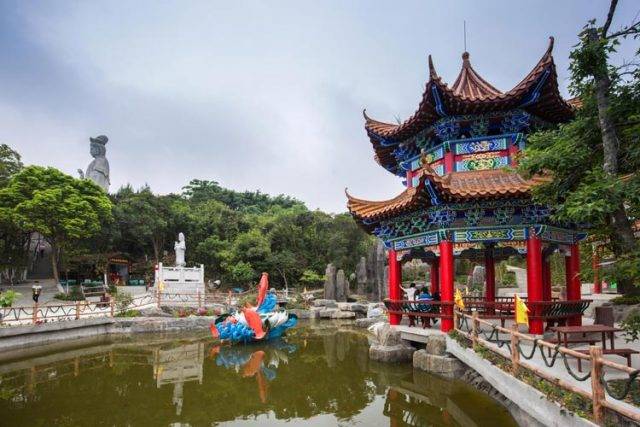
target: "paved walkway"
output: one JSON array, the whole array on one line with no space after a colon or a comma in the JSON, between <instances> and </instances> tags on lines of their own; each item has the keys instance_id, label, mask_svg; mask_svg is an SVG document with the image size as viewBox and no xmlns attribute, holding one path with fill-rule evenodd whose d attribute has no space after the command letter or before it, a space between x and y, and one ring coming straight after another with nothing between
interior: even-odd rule
<instances>
[{"instance_id":1,"label":"paved walkway","mask_svg":"<svg viewBox=\"0 0 640 427\"><path fill-rule=\"evenodd\" d=\"M27 306L35 304L32 299L32 286L35 285L43 286L39 300L39 305L59 304L64 301L55 300L54 297L59 291L55 282L53 279L43 279L41 280L30 280L15 286L4 285L0 287L4 290L13 290L21 294L18 300L13 304L16 306Z\"/></svg>"}]
</instances>

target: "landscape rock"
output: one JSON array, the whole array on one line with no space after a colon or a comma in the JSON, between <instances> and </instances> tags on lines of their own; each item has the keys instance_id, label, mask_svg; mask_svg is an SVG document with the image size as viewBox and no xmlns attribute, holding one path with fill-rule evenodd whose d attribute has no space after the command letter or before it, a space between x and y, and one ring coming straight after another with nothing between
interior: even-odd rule
<instances>
[{"instance_id":1,"label":"landscape rock","mask_svg":"<svg viewBox=\"0 0 640 427\"><path fill-rule=\"evenodd\" d=\"M345 275L344 271L341 269L336 272L335 287L335 297L336 301L341 302L346 302L347 300L349 289L348 282Z\"/></svg>"},{"instance_id":2,"label":"landscape rock","mask_svg":"<svg viewBox=\"0 0 640 427\"><path fill-rule=\"evenodd\" d=\"M317 319L319 316L319 310L315 310L311 309L310 310L300 309L291 309L290 308L289 313L294 314L300 319Z\"/></svg>"},{"instance_id":3,"label":"landscape rock","mask_svg":"<svg viewBox=\"0 0 640 427\"><path fill-rule=\"evenodd\" d=\"M331 299L318 299L313 301L314 306L317 307L321 307L334 308L338 307L338 306L335 300Z\"/></svg>"},{"instance_id":4,"label":"landscape rock","mask_svg":"<svg viewBox=\"0 0 640 427\"><path fill-rule=\"evenodd\" d=\"M425 350L428 354L435 355L439 355L441 356L446 354L446 340L445 336L441 335L432 335L427 338L427 341Z\"/></svg>"},{"instance_id":5,"label":"landscape rock","mask_svg":"<svg viewBox=\"0 0 640 427\"><path fill-rule=\"evenodd\" d=\"M318 312L320 318L332 318L333 313L335 313L339 311L337 308L326 308Z\"/></svg>"},{"instance_id":6,"label":"landscape rock","mask_svg":"<svg viewBox=\"0 0 640 427\"><path fill-rule=\"evenodd\" d=\"M159 309L155 307L151 307L153 308L146 308L140 311L141 316L148 317L174 317L171 313L167 312L162 309Z\"/></svg>"},{"instance_id":7,"label":"landscape rock","mask_svg":"<svg viewBox=\"0 0 640 427\"><path fill-rule=\"evenodd\" d=\"M382 322L386 322L388 318L384 317L379 317L377 318L364 318L356 319L355 322L356 327L365 328L367 328L372 325L376 323Z\"/></svg>"},{"instance_id":8,"label":"landscape rock","mask_svg":"<svg viewBox=\"0 0 640 427\"><path fill-rule=\"evenodd\" d=\"M336 267L331 263L327 265L325 272L324 295L325 299L334 300L336 299Z\"/></svg>"},{"instance_id":9,"label":"landscape rock","mask_svg":"<svg viewBox=\"0 0 640 427\"><path fill-rule=\"evenodd\" d=\"M413 367L425 371L452 378L461 376L465 372L466 368L464 364L454 357L446 353L443 355L430 354L425 350L417 350L413 355Z\"/></svg>"},{"instance_id":10,"label":"landscape rock","mask_svg":"<svg viewBox=\"0 0 640 427\"><path fill-rule=\"evenodd\" d=\"M332 319L350 319L355 318L356 314L354 312L337 310L332 313L331 316Z\"/></svg>"},{"instance_id":11,"label":"landscape rock","mask_svg":"<svg viewBox=\"0 0 640 427\"><path fill-rule=\"evenodd\" d=\"M411 361L414 353L417 350L409 345L403 344L392 346L384 346L375 344L369 347L369 358L374 361L387 363Z\"/></svg>"},{"instance_id":12,"label":"landscape rock","mask_svg":"<svg viewBox=\"0 0 640 427\"><path fill-rule=\"evenodd\" d=\"M356 275L357 291L358 295L364 295L367 290L367 273L366 258L362 256L356 266Z\"/></svg>"}]
</instances>

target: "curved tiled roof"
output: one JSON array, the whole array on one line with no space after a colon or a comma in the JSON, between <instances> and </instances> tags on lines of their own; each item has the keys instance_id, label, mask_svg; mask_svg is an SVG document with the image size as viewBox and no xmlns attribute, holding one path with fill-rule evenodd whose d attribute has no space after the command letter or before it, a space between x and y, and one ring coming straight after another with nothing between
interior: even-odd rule
<instances>
[{"instance_id":1,"label":"curved tiled roof","mask_svg":"<svg viewBox=\"0 0 640 427\"><path fill-rule=\"evenodd\" d=\"M414 188L408 188L395 198L384 201L368 201L355 198L347 193L349 212L359 220L379 220L395 216L415 210L428 200L423 191L426 181L430 182L436 189L442 199L449 201L459 201L507 197L520 197L529 196L533 187L549 180L543 177L534 177L530 179L525 179L515 172L506 169L454 172L440 176L435 173L428 165L424 165L419 174L419 185Z\"/></svg>"},{"instance_id":2,"label":"curved tiled roof","mask_svg":"<svg viewBox=\"0 0 640 427\"><path fill-rule=\"evenodd\" d=\"M429 78L417 110L409 119L399 125L386 123L371 118L365 114L365 128L369 134L379 163L388 169L392 169L397 165L393 154L394 146L385 146L381 143L380 138L393 142L399 142L415 135L422 130L434 124L440 117L436 110L436 104L433 98L432 87L437 88L444 109L449 116L487 113L522 108L535 116L552 123L559 123L567 121L573 117L574 109L562 97L558 89L556 70L552 55L553 37L551 36L548 48L536 65L524 79L508 92L503 93L483 79L471 66L468 53L463 54L463 63L462 68L453 86L449 87L436 72L431 56L429 56ZM540 82L539 96L535 102L523 106L528 97Z\"/></svg>"}]
</instances>

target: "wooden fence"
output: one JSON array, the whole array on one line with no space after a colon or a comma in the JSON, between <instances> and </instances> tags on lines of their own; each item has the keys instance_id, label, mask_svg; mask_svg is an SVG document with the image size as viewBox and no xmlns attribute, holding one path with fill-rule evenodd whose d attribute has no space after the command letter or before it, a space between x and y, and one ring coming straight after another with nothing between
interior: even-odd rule
<instances>
[{"instance_id":1,"label":"wooden fence","mask_svg":"<svg viewBox=\"0 0 640 427\"><path fill-rule=\"evenodd\" d=\"M82 301L54 304L46 304L40 305L36 303L29 306L17 306L0 308L0 326L12 326L53 322L58 321L77 320L82 318L113 317L123 311L164 306L191 307L202 308L216 304L228 306L235 305L244 297L252 292L236 293L229 293L217 292L213 293L191 292L176 293L156 291L133 297L132 303L124 309L118 309L117 304L112 297L109 302L96 302ZM285 291L277 291L279 302L287 301L289 294Z\"/></svg>"},{"instance_id":2,"label":"wooden fence","mask_svg":"<svg viewBox=\"0 0 640 427\"><path fill-rule=\"evenodd\" d=\"M598 425L603 425L605 408L615 412L640 424L640 410L633 411L615 402L607 400L607 394L618 400L624 399L640 371L611 361L603 357L602 347L590 346L589 354L584 354L563 346L532 337L517 330L517 325L513 325L510 329L495 325L490 322L480 319L478 313L474 312L470 315L455 309L454 314L454 323L456 331L471 340L473 347L480 345L506 358L501 349L505 346L510 354L511 372L515 376L522 367L543 379L562 388L579 395L591 401L593 406L593 419ZM558 377L522 359L531 359L535 354L537 348L539 348L545 365L551 368L559 356L563 359L564 365L569 374L578 381L591 381L591 393ZM622 394L614 396L612 392L608 387L604 377L604 366L628 375L627 383ZM591 369L589 373L579 376L573 372L568 363L567 358L572 358L590 363ZM522 350L520 345L522 341L532 342L533 348L530 354L525 354ZM498 339L500 333L507 334L509 338L505 340ZM481 325L489 327L491 332L488 337ZM553 356L545 357L545 350L553 352ZM462 330L462 325L466 325L466 330Z\"/></svg>"}]
</instances>

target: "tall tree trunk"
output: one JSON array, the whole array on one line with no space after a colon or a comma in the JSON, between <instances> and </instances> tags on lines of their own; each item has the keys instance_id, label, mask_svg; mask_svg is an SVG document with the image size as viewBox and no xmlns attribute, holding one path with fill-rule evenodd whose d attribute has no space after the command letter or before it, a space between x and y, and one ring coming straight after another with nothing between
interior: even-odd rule
<instances>
[{"instance_id":1,"label":"tall tree trunk","mask_svg":"<svg viewBox=\"0 0 640 427\"><path fill-rule=\"evenodd\" d=\"M619 141L613 121L609 113L609 94L611 82L606 70L604 73L595 73L594 79L598 112L598 120L603 142L603 170L609 177L618 178L618 161ZM616 259L633 252L636 246L633 230L622 201L620 201L614 212L610 216L609 220L612 230L611 243ZM635 292L640 290L635 288L631 278L621 278L618 289L623 293ZM589 29L589 40L593 43L599 43L600 37L596 29ZM605 65L602 69L607 70Z\"/></svg>"},{"instance_id":2,"label":"tall tree trunk","mask_svg":"<svg viewBox=\"0 0 640 427\"><path fill-rule=\"evenodd\" d=\"M155 238L152 237L151 242L152 240L152 245L154 253L155 263L158 264L160 260L159 257L159 247L158 243Z\"/></svg>"},{"instance_id":3,"label":"tall tree trunk","mask_svg":"<svg viewBox=\"0 0 640 427\"><path fill-rule=\"evenodd\" d=\"M50 242L51 248L51 256L52 268L54 279L57 285L60 281L59 282L58 260L58 246L54 243Z\"/></svg>"}]
</instances>

